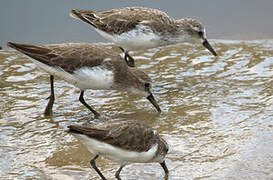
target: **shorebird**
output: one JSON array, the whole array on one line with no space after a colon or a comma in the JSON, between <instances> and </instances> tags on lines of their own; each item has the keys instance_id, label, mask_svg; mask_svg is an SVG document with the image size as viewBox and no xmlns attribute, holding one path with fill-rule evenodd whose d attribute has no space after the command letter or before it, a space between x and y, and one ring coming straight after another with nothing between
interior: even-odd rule
<instances>
[{"instance_id":1,"label":"shorebird","mask_svg":"<svg viewBox=\"0 0 273 180\"><path fill-rule=\"evenodd\" d=\"M30 57L33 62L40 68L50 74L51 93L49 97L49 101L45 110L45 116L52 116L53 114L52 109L55 98L54 93L54 76L57 76L78 87L81 91L79 101L86 107L98 118L100 114L88 105L83 98L85 90L90 89L98 90L103 89L109 90L113 89L117 90L126 91L146 97L154 106L158 112L162 112L156 101L151 91L151 79L142 71L135 68L128 67L126 63L118 53L110 49L106 46L96 44L74 43L69 43L41 46L22 44L8 42L7 45L12 48Z\"/></svg>"},{"instance_id":2,"label":"shorebird","mask_svg":"<svg viewBox=\"0 0 273 180\"><path fill-rule=\"evenodd\" d=\"M94 156L94 157L90 162L91 165L103 180L106 179L101 172L96 166L95 161L100 155L106 158L116 162L120 163L120 168L116 171L115 175L117 179L120 179L120 173L123 167L128 164L133 163L144 163L157 162L161 165L165 172L165 179L169 178L168 177L168 169L166 165L164 160L169 148L167 142L162 138L161 138L157 132L145 124L140 122L134 121L122 121L119 120L115 121L107 121L103 123L98 124L91 127L73 126L75 125L68 126L70 132L72 132L87 148Z\"/></svg>"},{"instance_id":3,"label":"shorebird","mask_svg":"<svg viewBox=\"0 0 273 180\"><path fill-rule=\"evenodd\" d=\"M134 66L134 59L129 55L129 51L153 48L163 46L185 42L197 42L202 43L215 57L217 54L207 40L205 28L201 23L194 19L190 18L175 20L164 12L155 9L140 7L128 7L126 8L115 9L103 11L75 10L77 9L72 10L70 14L73 18L79 19L93 26L98 33L108 40L113 42L120 47L120 48L125 54L125 59L129 66Z\"/></svg>"}]
</instances>

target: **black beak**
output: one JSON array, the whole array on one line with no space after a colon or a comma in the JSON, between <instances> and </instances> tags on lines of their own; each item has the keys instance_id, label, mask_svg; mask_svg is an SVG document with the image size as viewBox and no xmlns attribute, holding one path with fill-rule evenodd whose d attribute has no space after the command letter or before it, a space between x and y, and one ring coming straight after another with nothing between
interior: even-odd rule
<instances>
[{"instance_id":1,"label":"black beak","mask_svg":"<svg viewBox=\"0 0 273 180\"><path fill-rule=\"evenodd\" d=\"M160 162L160 164L164 170L165 174L165 175L164 179L167 180L168 178L168 174L169 172L165 162L164 160L161 164Z\"/></svg>"},{"instance_id":2,"label":"black beak","mask_svg":"<svg viewBox=\"0 0 273 180\"><path fill-rule=\"evenodd\" d=\"M204 47L205 47L215 56L217 56L217 54L207 40L208 39L204 39L203 43L202 43Z\"/></svg>"},{"instance_id":3,"label":"black beak","mask_svg":"<svg viewBox=\"0 0 273 180\"><path fill-rule=\"evenodd\" d=\"M159 106L154 98L153 94L151 93L147 98L154 106L157 110L159 112L161 112L161 110Z\"/></svg>"}]
</instances>

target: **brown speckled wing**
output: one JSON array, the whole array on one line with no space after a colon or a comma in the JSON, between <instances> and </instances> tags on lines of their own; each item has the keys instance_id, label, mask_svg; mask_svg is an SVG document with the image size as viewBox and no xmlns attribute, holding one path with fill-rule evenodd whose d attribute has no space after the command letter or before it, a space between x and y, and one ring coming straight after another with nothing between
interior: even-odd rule
<instances>
[{"instance_id":1,"label":"brown speckled wing","mask_svg":"<svg viewBox=\"0 0 273 180\"><path fill-rule=\"evenodd\" d=\"M51 49L50 49L43 47L34 46L34 45L23 44L8 42L7 45L8 46L24 54L40 61L43 63L47 64L50 54L51 56L50 58L56 57L56 55L51 54Z\"/></svg>"},{"instance_id":2,"label":"brown speckled wing","mask_svg":"<svg viewBox=\"0 0 273 180\"><path fill-rule=\"evenodd\" d=\"M101 129L93 127L86 127L73 125L69 125L71 126L68 126L70 132L75 133L83 134L91 137L96 139L100 139L105 137L108 133L109 131L105 129Z\"/></svg>"},{"instance_id":3,"label":"brown speckled wing","mask_svg":"<svg viewBox=\"0 0 273 180\"><path fill-rule=\"evenodd\" d=\"M132 7L128 8L124 8L116 9L105 11L97 11L77 10L73 10L76 14L73 15L74 18L77 14L85 18L81 19L97 28L110 34L121 34L129 31L136 27L139 24L150 26L153 31L156 32L164 31L164 28L169 25L174 25L174 20L165 13L161 11L154 9L138 7ZM82 18L77 17L80 19Z\"/></svg>"},{"instance_id":4,"label":"brown speckled wing","mask_svg":"<svg viewBox=\"0 0 273 180\"><path fill-rule=\"evenodd\" d=\"M9 42L7 45L38 61L50 66L56 66L60 67L69 73L73 73L73 71L80 67L86 66L91 67L99 65L107 58L116 59L121 59L118 53L116 53L108 48L100 45L100 46L92 44L78 43L70 43L53 45L41 46L37 46L25 44L21 44L13 43Z\"/></svg>"},{"instance_id":5,"label":"brown speckled wing","mask_svg":"<svg viewBox=\"0 0 273 180\"><path fill-rule=\"evenodd\" d=\"M148 151L157 141L158 136L154 134L152 128L146 126L145 124L133 121L127 121L119 122L121 121L116 122L110 121L110 122L95 126L90 128L88 127L73 126L69 126L70 130L80 133L104 142L111 145L121 148L121 149L135 151L139 152Z\"/></svg>"}]
</instances>

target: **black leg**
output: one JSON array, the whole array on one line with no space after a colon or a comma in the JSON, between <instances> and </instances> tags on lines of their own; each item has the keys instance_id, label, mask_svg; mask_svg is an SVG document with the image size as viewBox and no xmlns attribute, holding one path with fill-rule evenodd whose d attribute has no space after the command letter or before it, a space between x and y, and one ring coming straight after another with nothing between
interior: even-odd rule
<instances>
[{"instance_id":1,"label":"black leg","mask_svg":"<svg viewBox=\"0 0 273 180\"><path fill-rule=\"evenodd\" d=\"M84 91L81 91L80 98L79 96L79 101L92 112L95 116L95 118L97 118L101 115L100 114L89 106L85 101L83 97L84 93Z\"/></svg>"},{"instance_id":2,"label":"black leg","mask_svg":"<svg viewBox=\"0 0 273 180\"><path fill-rule=\"evenodd\" d=\"M106 180L106 179L97 167L95 163L95 161L99 156L100 155L96 155L90 162L91 165L99 175L102 179L102 180Z\"/></svg>"},{"instance_id":3,"label":"black leg","mask_svg":"<svg viewBox=\"0 0 273 180\"><path fill-rule=\"evenodd\" d=\"M165 173L164 180L167 180L168 178L168 174L169 172L167 167L165 163L165 161L164 161L161 163L160 164L164 170Z\"/></svg>"},{"instance_id":4,"label":"black leg","mask_svg":"<svg viewBox=\"0 0 273 180\"><path fill-rule=\"evenodd\" d=\"M52 75L50 75L50 81L51 89L51 93L48 99L49 99L48 103L44 112L44 115L47 116L51 116L53 115L53 111L52 110L55 98L54 91L54 76Z\"/></svg>"},{"instance_id":5,"label":"black leg","mask_svg":"<svg viewBox=\"0 0 273 180\"><path fill-rule=\"evenodd\" d=\"M125 51L122 47L118 47L120 48L122 52L126 52Z\"/></svg>"},{"instance_id":6,"label":"black leg","mask_svg":"<svg viewBox=\"0 0 273 180\"><path fill-rule=\"evenodd\" d=\"M115 176L118 180L121 180L120 176L119 176L122 169L125 165L121 165L119 169L116 171Z\"/></svg>"},{"instance_id":7,"label":"black leg","mask_svg":"<svg viewBox=\"0 0 273 180\"><path fill-rule=\"evenodd\" d=\"M133 58L129 55L128 51L125 51L122 47L118 47L125 53L125 57L124 58L128 66L133 67L135 67L135 63Z\"/></svg>"}]
</instances>

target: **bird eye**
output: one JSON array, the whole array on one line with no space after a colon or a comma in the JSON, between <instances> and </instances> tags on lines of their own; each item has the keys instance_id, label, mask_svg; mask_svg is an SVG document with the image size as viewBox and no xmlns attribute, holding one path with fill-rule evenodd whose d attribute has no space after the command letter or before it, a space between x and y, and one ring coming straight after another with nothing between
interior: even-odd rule
<instances>
[{"instance_id":1,"label":"bird eye","mask_svg":"<svg viewBox=\"0 0 273 180\"><path fill-rule=\"evenodd\" d=\"M201 31L199 31L198 34L200 37L203 37L203 32Z\"/></svg>"},{"instance_id":2,"label":"bird eye","mask_svg":"<svg viewBox=\"0 0 273 180\"><path fill-rule=\"evenodd\" d=\"M145 88L150 88L150 83L146 83L144 84Z\"/></svg>"}]
</instances>

